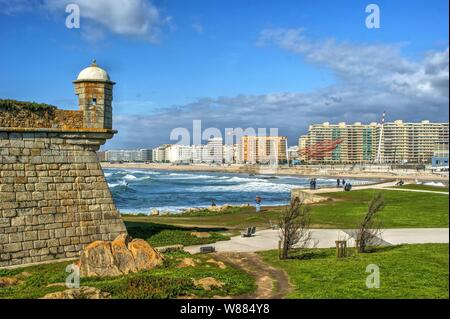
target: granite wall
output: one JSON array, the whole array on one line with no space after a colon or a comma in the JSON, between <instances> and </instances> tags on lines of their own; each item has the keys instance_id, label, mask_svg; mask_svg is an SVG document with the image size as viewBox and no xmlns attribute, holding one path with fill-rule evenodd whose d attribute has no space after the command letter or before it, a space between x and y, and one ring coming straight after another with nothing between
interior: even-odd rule
<instances>
[{"instance_id":1,"label":"granite wall","mask_svg":"<svg viewBox=\"0 0 450 319\"><path fill-rule=\"evenodd\" d=\"M91 130L85 129L0 127L0 267L41 262L52 260L77 257L85 245L96 240L111 240L121 233L125 233L126 229L116 208L95 152L108 139L112 137L115 131L105 129Z\"/></svg>"}]
</instances>

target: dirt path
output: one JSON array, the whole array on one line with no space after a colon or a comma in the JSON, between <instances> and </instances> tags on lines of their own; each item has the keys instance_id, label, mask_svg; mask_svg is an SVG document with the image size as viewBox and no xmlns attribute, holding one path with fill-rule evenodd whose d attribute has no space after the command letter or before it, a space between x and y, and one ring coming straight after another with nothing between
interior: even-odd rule
<instances>
[{"instance_id":1,"label":"dirt path","mask_svg":"<svg viewBox=\"0 0 450 319\"><path fill-rule=\"evenodd\" d=\"M262 260L261 257L254 253L227 253L215 253L215 259L220 260L244 271L255 277L257 288L255 292L249 294L233 297L240 299L280 299L290 292L291 288L287 274L282 270L271 267Z\"/></svg>"}]
</instances>

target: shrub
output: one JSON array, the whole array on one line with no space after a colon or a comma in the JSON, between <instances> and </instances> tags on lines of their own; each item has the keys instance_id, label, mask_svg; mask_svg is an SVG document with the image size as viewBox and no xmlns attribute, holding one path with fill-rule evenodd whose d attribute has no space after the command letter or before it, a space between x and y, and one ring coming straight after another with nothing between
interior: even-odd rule
<instances>
[{"instance_id":1,"label":"shrub","mask_svg":"<svg viewBox=\"0 0 450 319\"><path fill-rule=\"evenodd\" d=\"M39 110L43 110L50 111L57 109L57 107L52 105L49 105L44 103L28 102L20 101L9 99L0 99L0 110L17 110L23 108L29 109L33 111Z\"/></svg>"},{"instance_id":2,"label":"shrub","mask_svg":"<svg viewBox=\"0 0 450 319\"><path fill-rule=\"evenodd\" d=\"M182 278L157 277L149 274L140 274L140 275L127 278L122 284L112 284L101 287L101 290L107 292L111 293L114 298L129 299L162 299L175 298L186 293L190 289L194 288L191 280Z\"/></svg>"}]
</instances>

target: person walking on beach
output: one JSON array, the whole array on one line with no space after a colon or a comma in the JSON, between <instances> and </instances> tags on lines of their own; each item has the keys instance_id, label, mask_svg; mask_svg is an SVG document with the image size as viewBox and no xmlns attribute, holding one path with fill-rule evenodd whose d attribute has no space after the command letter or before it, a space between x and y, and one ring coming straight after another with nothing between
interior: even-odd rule
<instances>
[{"instance_id":1,"label":"person walking on beach","mask_svg":"<svg viewBox=\"0 0 450 319\"><path fill-rule=\"evenodd\" d=\"M313 190L316 190L317 186L317 180L315 177L313 180Z\"/></svg>"},{"instance_id":2,"label":"person walking on beach","mask_svg":"<svg viewBox=\"0 0 450 319\"><path fill-rule=\"evenodd\" d=\"M255 203L256 203L255 208L256 208L256 212L260 212L261 208L261 206L262 198L260 196L256 196Z\"/></svg>"},{"instance_id":3,"label":"person walking on beach","mask_svg":"<svg viewBox=\"0 0 450 319\"><path fill-rule=\"evenodd\" d=\"M217 205L216 204L215 199L212 199L211 207L212 205L213 207Z\"/></svg>"},{"instance_id":4,"label":"person walking on beach","mask_svg":"<svg viewBox=\"0 0 450 319\"><path fill-rule=\"evenodd\" d=\"M338 177L337 182L337 186L339 189L340 185L340 180Z\"/></svg>"},{"instance_id":5,"label":"person walking on beach","mask_svg":"<svg viewBox=\"0 0 450 319\"><path fill-rule=\"evenodd\" d=\"M310 180L310 190L313 190L313 182L314 184L312 177Z\"/></svg>"}]
</instances>

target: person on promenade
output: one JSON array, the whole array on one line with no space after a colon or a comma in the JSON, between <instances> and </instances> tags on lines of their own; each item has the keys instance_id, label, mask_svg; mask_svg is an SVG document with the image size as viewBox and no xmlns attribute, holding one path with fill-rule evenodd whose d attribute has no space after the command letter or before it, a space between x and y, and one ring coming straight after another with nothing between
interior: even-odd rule
<instances>
[{"instance_id":1,"label":"person on promenade","mask_svg":"<svg viewBox=\"0 0 450 319\"><path fill-rule=\"evenodd\" d=\"M212 206L216 206L216 204L215 199L212 199L211 207Z\"/></svg>"},{"instance_id":2,"label":"person on promenade","mask_svg":"<svg viewBox=\"0 0 450 319\"><path fill-rule=\"evenodd\" d=\"M338 177L337 182L337 186L339 189L340 185L340 180Z\"/></svg>"},{"instance_id":3,"label":"person on promenade","mask_svg":"<svg viewBox=\"0 0 450 319\"><path fill-rule=\"evenodd\" d=\"M260 212L261 208L261 206L262 198L260 196L256 196L255 203L256 203L255 208L256 208L256 212Z\"/></svg>"},{"instance_id":4,"label":"person on promenade","mask_svg":"<svg viewBox=\"0 0 450 319\"><path fill-rule=\"evenodd\" d=\"M310 182L310 190L313 190L313 180L311 177Z\"/></svg>"},{"instance_id":5,"label":"person on promenade","mask_svg":"<svg viewBox=\"0 0 450 319\"><path fill-rule=\"evenodd\" d=\"M351 183L350 182L346 182L344 186L344 191L350 191L352 187Z\"/></svg>"}]
</instances>

